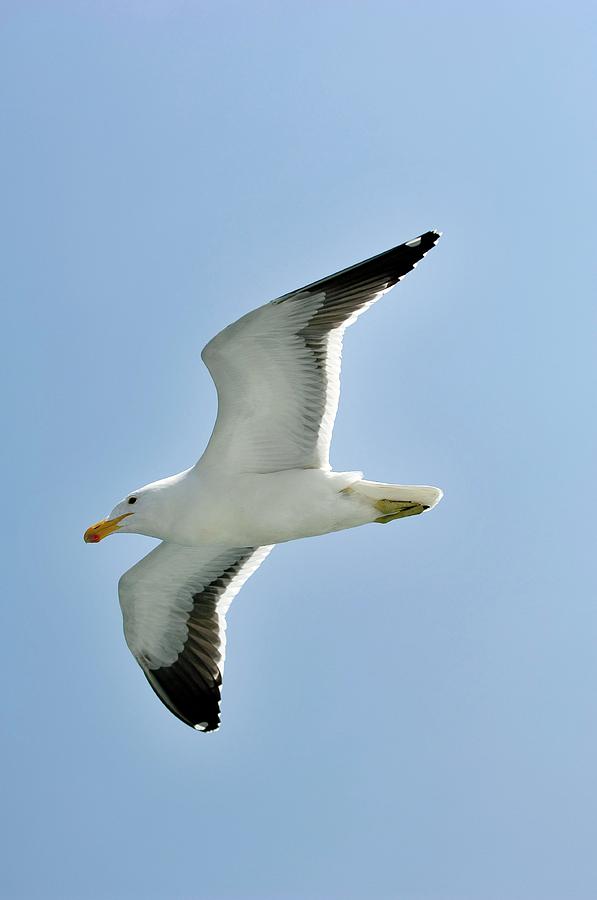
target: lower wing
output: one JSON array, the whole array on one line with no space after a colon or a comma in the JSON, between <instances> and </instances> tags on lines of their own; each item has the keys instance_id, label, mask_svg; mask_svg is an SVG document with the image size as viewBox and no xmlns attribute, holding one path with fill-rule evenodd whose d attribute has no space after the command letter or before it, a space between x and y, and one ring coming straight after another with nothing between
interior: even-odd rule
<instances>
[{"instance_id":1,"label":"lower wing","mask_svg":"<svg viewBox=\"0 0 597 900\"><path fill-rule=\"evenodd\" d=\"M127 643L156 694L174 715L190 726L201 731L212 731L219 727L221 691L225 652L226 612L236 594L269 553L273 546L250 548L227 548L220 545L189 547L163 542L124 574L119 581L119 595Z\"/></svg>"}]
</instances>

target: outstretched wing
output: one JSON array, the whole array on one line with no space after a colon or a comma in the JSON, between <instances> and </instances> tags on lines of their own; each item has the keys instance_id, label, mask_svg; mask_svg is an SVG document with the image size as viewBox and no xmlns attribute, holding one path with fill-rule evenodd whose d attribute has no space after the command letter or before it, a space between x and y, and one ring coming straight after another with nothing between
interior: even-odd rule
<instances>
[{"instance_id":1,"label":"outstretched wing","mask_svg":"<svg viewBox=\"0 0 597 900\"><path fill-rule=\"evenodd\" d=\"M229 548L218 546L187 547L163 542L122 576L118 585L126 641L154 691L173 714L190 726L202 731L218 729L225 648L226 612L232 600L244 583L271 551L271 546L252 548Z\"/></svg>"},{"instance_id":2,"label":"outstretched wing","mask_svg":"<svg viewBox=\"0 0 597 900\"><path fill-rule=\"evenodd\" d=\"M339 399L342 340L346 327L383 294L396 284L438 241L440 234L431 230L417 238L361 263L286 295L249 313L222 331L207 344L201 355L216 385L218 396L218 416L213 433L199 466L225 467L228 472L264 473L293 468L329 468L329 448Z\"/></svg>"}]
</instances>

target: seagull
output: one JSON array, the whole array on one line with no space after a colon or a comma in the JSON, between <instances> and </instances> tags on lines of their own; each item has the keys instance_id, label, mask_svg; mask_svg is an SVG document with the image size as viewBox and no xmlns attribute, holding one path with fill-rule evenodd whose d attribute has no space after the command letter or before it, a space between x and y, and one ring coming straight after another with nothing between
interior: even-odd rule
<instances>
[{"instance_id":1,"label":"seagull","mask_svg":"<svg viewBox=\"0 0 597 900\"><path fill-rule=\"evenodd\" d=\"M362 472L333 472L329 462L330 442L339 399L341 358L344 330L416 265L437 242L441 233L432 230L363 262L280 297L252 311L218 333L204 348L201 355L215 383L218 399L217 419L209 443L198 463L185 471L134 490L116 505L109 516L86 529L83 540L93 544L114 533L137 533L157 538L162 542L121 577L118 586L126 642L155 693L174 716L201 733L219 728L227 610L238 591L278 543L373 523L383 524L432 509L442 497L442 490L431 486L385 484L364 480Z\"/></svg>"}]
</instances>

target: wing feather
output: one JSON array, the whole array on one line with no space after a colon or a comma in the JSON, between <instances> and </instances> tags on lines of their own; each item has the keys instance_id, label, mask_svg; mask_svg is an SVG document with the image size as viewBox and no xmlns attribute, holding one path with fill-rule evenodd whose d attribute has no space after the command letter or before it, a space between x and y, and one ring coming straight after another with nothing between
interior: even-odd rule
<instances>
[{"instance_id":1,"label":"wing feather","mask_svg":"<svg viewBox=\"0 0 597 900\"><path fill-rule=\"evenodd\" d=\"M439 232L430 231L416 239L275 300L247 314L214 337L203 350L202 357L214 380L218 395L218 414L213 433L199 466L222 467L231 472L263 473L295 468L329 468L329 450L339 397L342 342L345 329L383 294L396 284L439 241Z\"/></svg>"},{"instance_id":2,"label":"wing feather","mask_svg":"<svg viewBox=\"0 0 597 900\"><path fill-rule=\"evenodd\" d=\"M272 546L253 548L228 548L220 546L187 547L163 542L123 575L118 585L127 643L156 694L173 714L192 727L205 731L215 730L219 726L222 676L225 656L225 615L234 597L271 550Z\"/></svg>"}]
</instances>

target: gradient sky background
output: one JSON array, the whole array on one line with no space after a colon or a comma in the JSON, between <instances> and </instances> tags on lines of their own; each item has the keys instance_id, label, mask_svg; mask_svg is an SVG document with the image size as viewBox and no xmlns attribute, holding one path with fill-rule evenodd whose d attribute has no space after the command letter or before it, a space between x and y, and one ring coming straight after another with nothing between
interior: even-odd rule
<instances>
[{"instance_id":1,"label":"gradient sky background","mask_svg":"<svg viewBox=\"0 0 597 900\"><path fill-rule=\"evenodd\" d=\"M443 4L394 2L98 3L6 2L0 6L2 245L4 431L3 776L1 897L52 900L590 900L597 896L596 819L597 704L595 534L595 206L595 15L590 3ZM332 460L337 469L363 468L372 480L439 484L446 491L442 506L428 516L280 546L242 591L229 615L229 649L220 732L203 737L177 722L155 698L123 642L116 581L154 542L130 536L84 546L82 532L128 490L192 465L210 435L217 401L199 350L217 330L258 304L433 228L445 231L441 243L407 279L349 332Z\"/></svg>"}]
</instances>

